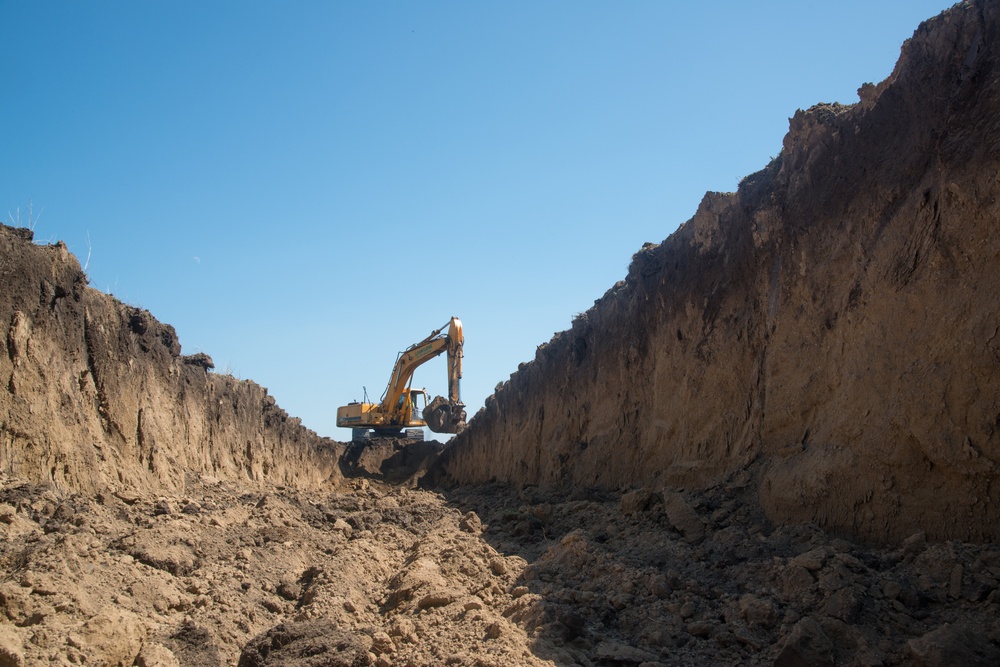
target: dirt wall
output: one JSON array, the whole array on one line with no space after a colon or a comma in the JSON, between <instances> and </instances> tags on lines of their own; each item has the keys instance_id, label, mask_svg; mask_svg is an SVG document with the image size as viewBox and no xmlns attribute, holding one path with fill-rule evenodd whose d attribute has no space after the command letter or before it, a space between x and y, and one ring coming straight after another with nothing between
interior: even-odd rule
<instances>
[{"instance_id":1,"label":"dirt wall","mask_svg":"<svg viewBox=\"0 0 1000 667\"><path fill-rule=\"evenodd\" d=\"M77 260L62 243L44 246L32 244L30 230L0 226L0 406L0 466L5 474L71 491L182 489L188 473L203 473L217 478L308 486L339 480L336 443L318 437L280 409L264 388L253 383L209 372L210 359L204 354L183 357L175 329L156 320L148 313L90 288Z\"/></svg>"},{"instance_id":2,"label":"dirt wall","mask_svg":"<svg viewBox=\"0 0 1000 667\"><path fill-rule=\"evenodd\" d=\"M819 105L793 115L780 157L743 181L737 193L707 194L694 217L660 245L648 244L634 256L627 276L503 384L446 453L446 471L458 482L498 480L549 486L708 486L749 465L759 472L759 500L775 522L810 521L864 538L895 541L922 529L933 538L1000 539L1000 264L1000 122L1000 2L962 3L921 25L904 47L894 72L882 84L862 86L858 105Z\"/></svg>"}]
</instances>

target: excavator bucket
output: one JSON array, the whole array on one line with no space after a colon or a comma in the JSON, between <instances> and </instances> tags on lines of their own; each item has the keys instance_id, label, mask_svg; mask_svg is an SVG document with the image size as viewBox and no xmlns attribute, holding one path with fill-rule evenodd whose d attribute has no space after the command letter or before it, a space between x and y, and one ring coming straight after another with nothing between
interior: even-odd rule
<instances>
[{"instance_id":1,"label":"excavator bucket","mask_svg":"<svg viewBox=\"0 0 1000 667\"><path fill-rule=\"evenodd\" d=\"M464 403L451 403L441 395L431 401L423 411L423 417L429 429L434 432L456 434L465 429L466 425L466 413Z\"/></svg>"}]
</instances>

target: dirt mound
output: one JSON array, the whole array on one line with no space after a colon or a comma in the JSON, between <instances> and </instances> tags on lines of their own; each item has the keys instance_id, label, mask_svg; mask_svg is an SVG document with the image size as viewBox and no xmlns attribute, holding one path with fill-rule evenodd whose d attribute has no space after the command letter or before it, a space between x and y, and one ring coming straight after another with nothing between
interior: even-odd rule
<instances>
[{"instance_id":1,"label":"dirt mound","mask_svg":"<svg viewBox=\"0 0 1000 667\"><path fill-rule=\"evenodd\" d=\"M359 477L396 484L406 484L415 487L435 465L444 445L437 441L427 441L402 438L370 438L364 441L348 443L344 448L339 461L341 471L345 477L355 478Z\"/></svg>"},{"instance_id":2,"label":"dirt mound","mask_svg":"<svg viewBox=\"0 0 1000 667\"><path fill-rule=\"evenodd\" d=\"M765 169L744 179L737 193L706 195L696 215L661 245L647 245L634 256L628 275L507 380L451 445L447 472L459 483L504 480L519 484L625 486L710 485L755 461L764 463L759 498L775 522L810 521L869 539L898 542L920 529L933 538L1000 540L1000 485L995 484L1000 457L1000 291L1000 239L995 232L1000 200L1000 4L983 0L963 3L922 25L904 46L895 72L879 85L865 84L858 105L820 105L794 115L780 155Z\"/></svg>"},{"instance_id":3,"label":"dirt mound","mask_svg":"<svg viewBox=\"0 0 1000 667\"><path fill-rule=\"evenodd\" d=\"M89 664L157 666L279 665L647 665L741 664L994 665L1000 657L1000 551L996 545L930 543L918 532L897 549L870 548L831 536L809 523L774 528L755 507L748 474L703 491L663 493L642 489L621 493L581 491L569 499L537 488L467 487L446 495L360 479L337 491L249 490L248 485L205 477L190 482L183 495L146 496L66 494L52 488L0 478L0 663L5 664Z\"/></svg>"},{"instance_id":4,"label":"dirt mound","mask_svg":"<svg viewBox=\"0 0 1000 667\"><path fill-rule=\"evenodd\" d=\"M369 649L373 643L370 638L339 629L325 618L278 625L252 641L243 651L238 662L238 667L264 667L268 665L279 665L287 667L367 667L374 664Z\"/></svg>"},{"instance_id":5,"label":"dirt mound","mask_svg":"<svg viewBox=\"0 0 1000 667\"><path fill-rule=\"evenodd\" d=\"M189 482L185 495L145 496L64 494L52 487L0 479L0 566L6 575L0 585L0 615L5 621L0 639L16 664L201 665L343 664L400 665L466 664L503 665L545 665L530 654L527 633L503 615L515 602L514 584L525 564L522 558L504 556L481 540L479 519L459 512L436 494L357 480L341 491L251 490L246 484L205 477ZM310 659L322 653L326 662Z\"/></svg>"}]
</instances>

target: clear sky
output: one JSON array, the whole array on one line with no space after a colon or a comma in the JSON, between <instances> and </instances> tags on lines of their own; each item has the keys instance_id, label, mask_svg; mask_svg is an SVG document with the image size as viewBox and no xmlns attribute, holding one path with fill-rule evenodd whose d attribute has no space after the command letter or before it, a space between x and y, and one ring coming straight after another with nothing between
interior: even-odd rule
<instances>
[{"instance_id":1,"label":"clear sky","mask_svg":"<svg viewBox=\"0 0 1000 667\"><path fill-rule=\"evenodd\" d=\"M265 385L283 408L322 435L348 440L349 432L335 427L336 407L355 399L380 397L398 352L458 315L467 333L463 393L471 417L498 384L626 274L631 255L645 242L660 242L693 215L705 191L728 191L779 153L791 114L819 102L856 103L858 86L886 78L916 26L953 4L945 0L729 1L714 2L549 0L372 2L223 0L67 1L0 0L0 212L26 224L30 205L37 243L64 241L86 266L91 285L176 327L185 354L207 352L221 371ZM445 362L438 358L418 370L414 382L434 395L446 393Z\"/></svg>"}]
</instances>

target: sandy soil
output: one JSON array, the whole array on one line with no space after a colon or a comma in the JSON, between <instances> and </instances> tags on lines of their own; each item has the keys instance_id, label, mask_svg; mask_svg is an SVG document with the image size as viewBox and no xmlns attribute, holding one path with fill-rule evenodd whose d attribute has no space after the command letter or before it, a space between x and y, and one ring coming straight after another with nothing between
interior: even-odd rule
<instances>
[{"instance_id":1,"label":"sandy soil","mask_svg":"<svg viewBox=\"0 0 1000 667\"><path fill-rule=\"evenodd\" d=\"M0 665L75 664L162 666L171 665L645 665L996 664L1000 657L1000 547L956 543L930 544L918 533L899 549L870 548L830 536L811 524L772 530L747 496L748 474L698 494L673 491L580 492L573 497L557 497L532 489L486 486L434 491L358 477L336 491L305 493L287 488L243 486L206 477L192 479L184 496L62 495L50 489L3 478L0 496L0 613Z\"/></svg>"}]
</instances>

